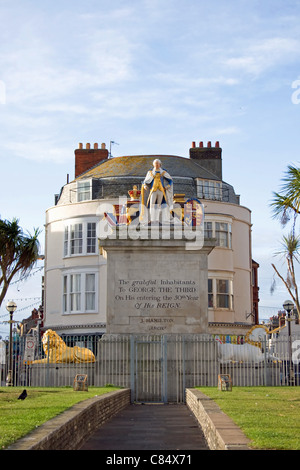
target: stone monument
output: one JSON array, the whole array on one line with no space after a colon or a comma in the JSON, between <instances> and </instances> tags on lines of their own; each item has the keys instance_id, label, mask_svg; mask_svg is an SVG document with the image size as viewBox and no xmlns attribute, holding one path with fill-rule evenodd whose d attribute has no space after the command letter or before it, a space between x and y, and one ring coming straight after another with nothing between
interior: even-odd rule
<instances>
[{"instance_id":1,"label":"stone monument","mask_svg":"<svg viewBox=\"0 0 300 470\"><path fill-rule=\"evenodd\" d=\"M125 220L105 214L111 229L110 233L100 238L101 251L107 260L107 334L192 334L207 333L208 323L208 301L207 258L214 245L213 240L203 240L204 211L201 202L196 199L185 200L182 194L173 196L172 179L166 170L162 169L160 161L155 159L153 170L149 170L139 192L135 187L124 207L120 210L120 204L115 205L115 216L120 213L128 215Z\"/></svg>"}]
</instances>

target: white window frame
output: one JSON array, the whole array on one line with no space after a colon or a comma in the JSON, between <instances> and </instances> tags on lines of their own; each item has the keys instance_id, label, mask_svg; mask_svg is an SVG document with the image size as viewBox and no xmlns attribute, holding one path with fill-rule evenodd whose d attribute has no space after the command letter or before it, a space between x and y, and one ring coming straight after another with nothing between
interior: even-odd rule
<instances>
[{"instance_id":1,"label":"white window frame","mask_svg":"<svg viewBox=\"0 0 300 470\"><path fill-rule=\"evenodd\" d=\"M87 256L98 255L97 246L98 248L97 239L97 226L98 220L95 218L80 218L76 219L69 219L65 224L63 246L63 258L73 257L80 256ZM81 237L78 236L80 232L79 232L78 228L81 224ZM93 227L89 227L90 223L94 225ZM77 225L77 230L74 229ZM72 237L72 234L77 235Z\"/></svg>"},{"instance_id":2,"label":"white window frame","mask_svg":"<svg viewBox=\"0 0 300 470\"><path fill-rule=\"evenodd\" d=\"M69 252L71 256L83 254L84 233L83 232L83 223L81 222L79 223L75 223L70 225L69 228L69 241L68 239L69 245Z\"/></svg>"},{"instance_id":3,"label":"white window frame","mask_svg":"<svg viewBox=\"0 0 300 470\"><path fill-rule=\"evenodd\" d=\"M67 274L67 279L68 283L67 290L68 299L70 312L74 313L78 313L81 311L82 301L82 291L81 293L82 287L82 275L77 273L72 273L74 274L69 274L69 277Z\"/></svg>"},{"instance_id":4,"label":"white window frame","mask_svg":"<svg viewBox=\"0 0 300 470\"><path fill-rule=\"evenodd\" d=\"M92 200L92 179L83 179L85 180L81 180L77 181L77 202L83 202L85 201Z\"/></svg>"},{"instance_id":5,"label":"white window frame","mask_svg":"<svg viewBox=\"0 0 300 470\"><path fill-rule=\"evenodd\" d=\"M216 238L216 248L232 249L232 220L218 219L211 219L207 218L204 222L204 236L206 237L209 231L209 238ZM218 224L227 224L227 230L220 230L220 227L218 227ZM226 240L226 244L222 244L222 234L226 234L225 240ZM208 229L208 224L211 224L209 228Z\"/></svg>"},{"instance_id":6,"label":"white window frame","mask_svg":"<svg viewBox=\"0 0 300 470\"><path fill-rule=\"evenodd\" d=\"M210 282L213 288L208 291L208 308L213 310L224 311L232 311L234 308L233 284L233 279L229 277L225 277L219 276L214 277L208 274L208 286ZM228 282L228 292L218 292L218 282ZM224 296L226 295L228 299L228 307L220 306L219 300L219 296Z\"/></svg>"},{"instance_id":7,"label":"white window frame","mask_svg":"<svg viewBox=\"0 0 300 470\"><path fill-rule=\"evenodd\" d=\"M213 200L222 201L222 181L215 180L197 179L197 195L200 199Z\"/></svg>"},{"instance_id":8,"label":"white window frame","mask_svg":"<svg viewBox=\"0 0 300 470\"><path fill-rule=\"evenodd\" d=\"M85 242L86 248L86 253L90 255L91 254L96 254L97 250L97 223L94 221L87 221L86 224L86 238ZM93 228L88 226L93 225Z\"/></svg>"},{"instance_id":9,"label":"white window frame","mask_svg":"<svg viewBox=\"0 0 300 470\"><path fill-rule=\"evenodd\" d=\"M98 313L98 303L99 275L98 271L87 269L83 270L72 270L63 272L62 279L62 315ZM92 275L94 276L94 291L87 291L87 276ZM76 284L80 286L80 289L71 291L72 281L76 275L80 282ZM92 309L87 308L87 296L92 294L94 295L93 305ZM76 308L72 307L72 300L72 296L78 296L73 298L76 299Z\"/></svg>"}]
</instances>

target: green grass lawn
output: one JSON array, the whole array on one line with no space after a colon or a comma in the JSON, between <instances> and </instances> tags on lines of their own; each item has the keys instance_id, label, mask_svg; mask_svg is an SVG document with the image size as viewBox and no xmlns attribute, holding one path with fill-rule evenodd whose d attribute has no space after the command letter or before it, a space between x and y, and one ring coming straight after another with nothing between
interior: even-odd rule
<instances>
[{"instance_id":1,"label":"green grass lawn","mask_svg":"<svg viewBox=\"0 0 300 470\"><path fill-rule=\"evenodd\" d=\"M199 387L200 390L215 401L219 406L243 431L252 442L252 447L257 449L290 450L300 450L300 387L233 387L232 391L219 391L217 387Z\"/></svg>"},{"instance_id":2,"label":"green grass lawn","mask_svg":"<svg viewBox=\"0 0 300 470\"><path fill-rule=\"evenodd\" d=\"M232 392L221 392L215 387L201 387L200 390L214 400L225 413L229 415L251 440L253 448L262 449L293 450L300 450L300 387L233 387ZM80 401L118 389L117 387L109 387L103 388L89 387L88 392L74 392L71 387L49 388L27 388L28 397L23 401L17 399L23 388L17 387L0 387L0 448L4 448L25 435L48 420L64 411Z\"/></svg>"},{"instance_id":3,"label":"green grass lawn","mask_svg":"<svg viewBox=\"0 0 300 470\"><path fill-rule=\"evenodd\" d=\"M74 391L72 387L49 388L26 388L28 396L24 401L18 400L18 397L24 388L18 387L0 387L0 449L3 449L50 419L83 400L104 394L120 388L110 386L101 388L93 387L89 387L88 391Z\"/></svg>"}]
</instances>

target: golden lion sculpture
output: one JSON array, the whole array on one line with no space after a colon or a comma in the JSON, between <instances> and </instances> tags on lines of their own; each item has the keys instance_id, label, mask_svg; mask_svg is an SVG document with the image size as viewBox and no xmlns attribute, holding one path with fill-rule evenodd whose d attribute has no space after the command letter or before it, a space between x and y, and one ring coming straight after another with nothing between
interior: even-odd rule
<instances>
[{"instance_id":1,"label":"golden lion sculpture","mask_svg":"<svg viewBox=\"0 0 300 470\"><path fill-rule=\"evenodd\" d=\"M89 349L75 346L76 347L68 347L60 336L53 330L49 329L44 334L42 340L43 348L46 358L36 360L31 363L90 363L95 362L95 357L93 353ZM49 356L48 353L48 346L49 348Z\"/></svg>"}]
</instances>

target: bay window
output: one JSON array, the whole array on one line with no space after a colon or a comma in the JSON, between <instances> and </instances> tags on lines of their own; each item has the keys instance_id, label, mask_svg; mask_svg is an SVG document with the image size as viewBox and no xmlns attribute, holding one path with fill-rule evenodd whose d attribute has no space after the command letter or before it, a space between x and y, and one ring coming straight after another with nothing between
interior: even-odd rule
<instances>
[{"instance_id":1,"label":"bay window","mask_svg":"<svg viewBox=\"0 0 300 470\"><path fill-rule=\"evenodd\" d=\"M233 287L231 279L224 279L208 278L208 308L233 310Z\"/></svg>"},{"instance_id":2,"label":"bay window","mask_svg":"<svg viewBox=\"0 0 300 470\"><path fill-rule=\"evenodd\" d=\"M231 248L231 224L226 223L222 222L215 222L215 231L217 242L217 246Z\"/></svg>"},{"instance_id":3,"label":"bay window","mask_svg":"<svg viewBox=\"0 0 300 470\"><path fill-rule=\"evenodd\" d=\"M64 257L83 255L97 254L97 241L96 226L96 222L92 221L79 221L81 222L70 223L65 226L64 236L64 240L63 253Z\"/></svg>"},{"instance_id":4,"label":"bay window","mask_svg":"<svg viewBox=\"0 0 300 470\"><path fill-rule=\"evenodd\" d=\"M62 306L64 314L83 313L92 313L96 311L97 305L97 273L85 272L81 272L77 273L70 273L63 275L63 302Z\"/></svg>"},{"instance_id":5,"label":"bay window","mask_svg":"<svg viewBox=\"0 0 300 470\"><path fill-rule=\"evenodd\" d=\"M204 221L204 238L216 238L216 246L224 248L232 248L232 227L231 223L226 222L214 221Z\"/></svg>"}]
</instances>

